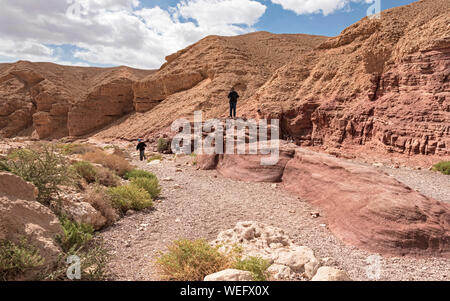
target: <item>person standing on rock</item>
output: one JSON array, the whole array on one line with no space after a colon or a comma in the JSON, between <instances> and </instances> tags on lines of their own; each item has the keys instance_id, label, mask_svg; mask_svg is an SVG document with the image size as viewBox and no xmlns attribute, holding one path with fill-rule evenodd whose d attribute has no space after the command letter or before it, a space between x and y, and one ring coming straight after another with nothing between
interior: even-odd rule
<instances>
[{"instance_id":1,"label":"person standing on rock","mask_svg":"<svg viewBox=\"0 0 450 301\"><path fill-rule=\"evenodd\" d=\"M238 98L240 97L238 93L236 92L234 88L232 88L231 91L228 96L230 105L230 118L236 118L237 104Z\"/></svg>"},{"instance_id":2,"label":"person standing on rock","mask_svg":"<svg viewBox=\"0 0 450 301\"><path fill-rule=\"evenodd\" d=\"M144 161L142 160L146 159L145 152L145 150L147 146L142 140L143 139L138 139L138 143L139 142L136 148L136 150L139 150L140 152L140 161Z\"/></svg>"}]
</instances>

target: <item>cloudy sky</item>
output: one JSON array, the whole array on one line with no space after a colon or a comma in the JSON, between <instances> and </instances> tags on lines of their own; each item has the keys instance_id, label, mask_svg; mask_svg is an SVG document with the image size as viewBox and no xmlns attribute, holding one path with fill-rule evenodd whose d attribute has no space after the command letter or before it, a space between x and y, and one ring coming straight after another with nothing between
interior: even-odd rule
<instances>
[{"instance_id":1,"label":"cloudy sky","mask_svg":"<svg viewBox=\"0 0 450 301\"><path fill-rule=\"evenodd\" d=\"M414 2L413 0L0 0L0 62L13 62L18 60L45 61L68 65L95 66L111 66L124 65L145 69L158 68L164 61L164 57L185 47L209 35L235 35L262 30L277 33L302 33L333 36L338 35L343 29L366 16L368 9L377 1L381 1L381 10Z\"/></svg>"}]
</instances>

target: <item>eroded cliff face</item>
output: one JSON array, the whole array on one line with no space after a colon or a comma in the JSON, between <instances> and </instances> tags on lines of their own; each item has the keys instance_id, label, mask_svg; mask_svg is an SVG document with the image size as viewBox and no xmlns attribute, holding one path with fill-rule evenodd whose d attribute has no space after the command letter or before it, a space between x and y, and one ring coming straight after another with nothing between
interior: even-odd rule
<instances>
[{"instance_id":1,"label":"eroded cliff face","mask_svg":"<svg viewBox=\"0 0 450 301\"><path fill-rule=\"evenodd\" d=\"M235 87L241 96L240 101L248 99L281 67L290 61L296 56L302 56L312 50L327 39L326 37L297 34L289 35L278 35L265 32L257 32L241 36L229 37L210 36L187 48L167 57L167 61L160 70L133 85L134 90L136 111L140 113L100 133L98 137L133 139L140 137L150 137L158 131L170 126L173 121L180 118L192 119L194 111L203 111L203 118L214 118L228 115L228 101L227 96L231 87Z\"/></svg>"},{"instance_id":2,"label":"eroded cliff face","mask_svg":"<svg viewBox=\"0 0 450 301\"><path fill-rule=\"evenodd\" d=\"M366 146L384 153L395 152L411 155L419 154L445 156L450 154L450 30L448 23L450 13L448 1L432 1L426 0L383 12L380 20L370 20L366 18L348 28L339 36L328 40L322 44L305 60L294 60L278 70L274 76L245 103L245 112L250 115L259 110L265 117L281 119L284 136L291 138L302 146L319 146L324 149L343 149L358 146Z\"/></svg>"},{"instance_id":3,"label":"eroded cliff face","mask_svg":"<svg viewBox=\"0 0 450 301\"><path fill-rule=\"evenodd\" d=\"M36 137L42 139L84 135L108 124L134 110L134 94L132 88L133 83L153 72L133 69L125 67L111 68L88 68L63 66L47 63L35 63L20 61L13 64L0 64L0 136L7 137L18 135L25 131L29 134L33 132Z\"/></svg>"}]
</instances>

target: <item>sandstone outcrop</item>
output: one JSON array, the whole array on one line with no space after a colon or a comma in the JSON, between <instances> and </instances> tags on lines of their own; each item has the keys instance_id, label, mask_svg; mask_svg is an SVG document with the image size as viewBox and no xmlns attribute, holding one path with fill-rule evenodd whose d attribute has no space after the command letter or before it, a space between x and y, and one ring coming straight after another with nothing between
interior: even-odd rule
<instances>
[{"instance_id":1,"label":"sandstone outcrop","mask_svg":"<svg viewBox=\"0 0 450 301\"><path fill-rule=\"evenodd\" d=\"M39 269L51 268L56 262L61 251L55 241L55 237L62 234L62 229L58 219L51 210L36 201L37 190L33 185L14 175L2 172L0 175L0 240L6 240L18 243L25 238L29 244L38 249L40 254L45 261L43 266ZM38 271L32 271L24 276L27 279L32 279Z\"/></svg>"},{"instance_id":2,"label":"sandstone outcrop","mask_svg":"<svg viewBox=\"0 0 450 301\"><path fill-rule=\"evenodd\" d=\"M253 279L251 272L233 269L228 269L209 275L207 275L204 279L204 281L252 281Z\"/></svg>"},{"instance_id":3,"label":"sandstone outcrop","mask_svg":"<svg viewBox=\"0 0 450 301\"><path fill-rule=\"evenodd\" d=\"M407 254L422 255L431 254L437 256L450 257L450 205L426 197L404 185L377 169L341 160L325 154L319 154L302 149L297 149L295 157L286 165L283 176L283 187L325 210L330 229L341 239L345 242L367 250L384 254L403 255Z\"/></svg>"},{"instance_id":4,"label":"sandstone outcrop","mask_svg":"<svg viewBox=\"0 0 450 301\"><path fill-rule=\"evenodd\" d=\"M311 281L351 281L350 277L343 271L332 267L320 267L317 272L315 276L313 277Z\"/></svg>"},{"instance_id":5,"label":"sandstone outcrop","mask_svg":"<svg viewBox=\"0 0 450 301\"><path fill-rule=\"evenodd\" d=\"M215 166L222 175L237 180L261 182L283 182L280 186L324 209L331 231L345 242L369 251L394 255L429 255L450 257L450 208L448 204L431 199L410 188L377 169L337 158L330 155L317 153L288 144L281 144L281 148L296 154L289 159L281 157L279 164L268 168L260 164L261 155L203 155L198 159L200 168L205 167L211 168ZM201 162L213 162L217 163L205 165ZM243 161L250 156L251 160ZM275 169L277 177L273 176Z\"/></svg>"},{"instance_id":6,"label":"sandstone outcrop","mask_svg":"<svg viewBox=\"0 0 450 301\"><path fill-rule=\"evenodd\" d=\"M12 64L0 64L0 91L2 95L0 99L0 136L4 138L19 135L25 130L30 129L36 137L43 139L48 138L59 138L67 136L79 136L87 134L107 125L125 115L134 111L134 94L132 88L133 83L153 72L134 69L126 67L108 68L91 68L60 66L48 63L34 63L22 61Z\"/></svg>"}]
</instances>

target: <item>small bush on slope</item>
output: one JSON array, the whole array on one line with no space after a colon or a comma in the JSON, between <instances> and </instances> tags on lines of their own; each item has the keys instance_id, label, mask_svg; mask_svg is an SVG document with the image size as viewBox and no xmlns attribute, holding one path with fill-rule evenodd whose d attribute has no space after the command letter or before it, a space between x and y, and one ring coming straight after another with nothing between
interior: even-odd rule
<instances>
[{"instance_id":1,"label":"small bush on slope","mask_svg":"<svg viewBox=\"0 0 450 301\"><path fill-rule=\"evenodd\" d=\"M61 254L56 268L50 271L47 271L41 275L42 280L49 281L62 281L67 280L67 272L68 266L66 261L69 256L75 255L80 258L81 281L97 281L106 280L107 276L109 272L107 266L109 255L102 245L95 245L86 250L76 250Z\"/></svg>"},{"instance_id":2,"label":"small bush on slope","mask_svg":"<svg viewBox=\"0 0 450 301\"><path fill-rule=\"evenodd\" d=\"M157 143L157 151L160 153L164 153L166 151L170 150L170 142L169 140L164 138L160 138Z\"/></svg>"},{"instance_id":3,"label":"small bush on slope","mask_svg":"<svg viewBox=\"0 0 450 301\"><path fill-rule=\"evenodd\" d=\"M0 241L0 280L5 281L12 279L16 276L21 274L26 273L26 271L43 265L45 260L40 256L39 251L32 246L28 244L27 240L24 238L17 244L10 241Z\"/></svg>"},{"instance_id":4,"label":"small bush on slope","mask_svg":"<svg viewBox=\"0 0 450 301\"><path fill-rule=\"evenodd\" d=\"M94 230L92 226L85 224L81 224L74 222L69 219L65 217L61 217L60 220L63 230L63 235L58 235L56 239L60 245L64 252L72 252L83 248L93 237Z\"/></svg>"},{"instance_id":5,"label":"small bush on slope","mask_svg":"<svg viewBox=\"0 0 450 301\"><path fill-rule=\"evenodd\" d=\"M96 180L97 176L97 172L95 167L90 163L85 161L80 161L82 162L77 162L72 165L77 173L79 175L86 180L87 183L94 183Z\"/></svg>"},{"instance_id":6,"label":"small bush on slope","mask_svg":"<svg viewBox=\"0 0 450 301\"><path fill-rule=\"evenodd\" d=\"M86 196L86 200L98 211L105 217L107 221L107 225L111 225L118 220L119 217L116 210L113 206L111 201L107 193L102 188L98 187L96 188L91 188L87 191Z\"/></svg>"},{"instance_id":7,"label":"small bush on slope","mask_svg":"<svg viewBox=\"0 0 450 301\"><path fill-rule=\"evenodd\" d=\"M434 165L432 169L435 171L438 171L446 175L450 175L450 161L443 161L439 163Z\"/></svg>"},{"instance_id":8,"label":"small bush on slope","mask_svg":"<svg viewBox=\"0 0 450 301\"><path fill-rule=\"evenodd\" d=\"M231 258L218 252L218 247L213 247L205 240L199 240L178 240L168 247L168 252L162 255L157 261L158 270L163 280L180 281L203 281L205 276L221 271L232 266Z\"/></svg>"},{"instance_id":9,"label":"small bush on slope","mask_svg":"<svg viewBox=\"0 0 450 301\"><path fill-rule=\"evenodd\" d=\"M133 169L132 165L124 158L118 155L114 154L109 154L105 152L100 150L95 151L86 153L87 154L81 155L83 159L90 162L99 164L112 170L119 176L124 176L125 174Z\"/></svg>"},{"instance_id":10,"label":"small bush on slope","mask_svg":"<svg viewBox=\"0 0 450 301\"><path fill-rule=\"evenodd\" d=\"M156 198L160 195L161 191L161 187L160 186L157 178L150 178L139 177L135 178L132 178L131 181L132 184L144 189L148 192L152 199Z\"/></svg>"},{"instance_id":11,"label":"small bush on slope","mask_svg":"<svg viewBox=\"0 0 450 301\"><path fill-rule=\"evenodd\" d=\"M60 186L67 185L73 185L75 177L66 158L58 153L53 146L41 145L32 149L20 149L12 152L5 163L11 172L34 184L39 189L38 201L44 204L48 205L53 198L59 196L61 191Z\"/></svg>"},{"instance_id":12,"label":"small bush on slope","mask_svg":"<svg viewBox=\"0 0 450 301\"><path fill-rule=\"evenodd\" d=\"M103 167L96 167L96 182L101 185L108 187L115 187L119 185L120 183L120 179L114 172L107 168Z\"/></svg>"},{"instance_id":13,"label":"small bush on slope","mask_svg":"<svg viewBox=\"0 0 450 301\"><path fill-rule=\"evenodd\" d=\"M127 180L131 180L133 178L148 178L150 179L157 178L155 174L142 170L135 169L126 173L123 178Z\"/></svg>"},{"instance_id":14,"label":"small bush on slope","mask_svg":"<svg viewBox=\"0 0 450 301\"><path fill-rule=\"evenodd\" d=\"M239 259L237 259L237 260L233 266L233 268L240 270L248 271L252 273L253 277L253 280L258 281L267 281L268 276L267 271L270 265L268 261L263 259L259 257L249 257L243 260Z\"/></svg>"},{"instance_id":15,"label":"small bush on slope","mask_svg":"<svg viewBox=\"0 0 450 301\"><path fill-rule=\"evenodd\" d=\"M117 209L122 213L126 213L130 209L138 211L154 206L151 197L147 191L137 186L132 184L111 188L107 191L111 199L113 206Z\"/></svg>"}]
</instances>

